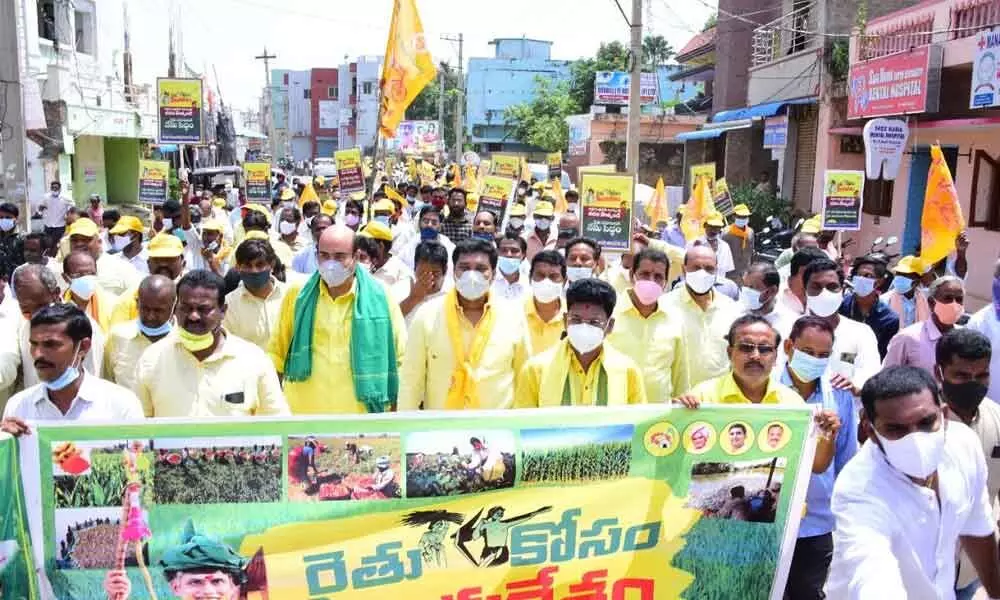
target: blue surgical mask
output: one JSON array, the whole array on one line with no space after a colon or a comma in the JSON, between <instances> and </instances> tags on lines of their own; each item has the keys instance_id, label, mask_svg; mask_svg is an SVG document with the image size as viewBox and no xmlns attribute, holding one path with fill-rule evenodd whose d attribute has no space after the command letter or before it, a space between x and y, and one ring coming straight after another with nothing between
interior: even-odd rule
<instances>
[{"instance_id":1,"label":"blue surgical mask","mask_svg":"<svg viewBox=\"0 0 1000 600\"><path fill-rule=\"evenodd\" d=\"M472 232L472 238L481 240L489 242L494 242L495 240L492 234L488 232Z\"/></svg>"},{"instance_id":2,"label":"blue surgical mask","mask_svg":"<svg viewBox=\"0 0 1000 600\"><path fill-rule=\"evenodd\" d=\"M498 270L505 275L511 275L515 273L519 270L522 261L518 258L503 256L498 257Z\"/></svg>"},{"instance_id":3,"label":"blue surgical mask","mask_svg":"<svg viewBox=\"0 0 1000 600\"><path fill-rule=\"evenodd\" d=\"M0 218L0 231L8 232L14 229L16 224L16 220L12 218Z\"/></svg>"},{"instance_id":4,"label":"blue surgical mask","mask_svg":"<svg viewBox=\"0 0 1000 600\"><path fill-rule=\"evenodd\" d=\"M145 325L140 319L136 319L137 326L140 332L144 335L151 338L156 337L161 337L167 335L172 329L173 325L172 320L169 319L158 327L153 328Z\"/></svg>"},{"instance_id":5,"label":"blue surgical mask","mask_svg":"<svg viewBox=\"0 0 1000 600\"><path fill-rule=\"evenodd\" d=\"M856 295L860 297L867 297L873 293L875 289L876 280L875 279L863 276L855 275L852 279L852 286Z\"/></svg>"},{"instance_id":6,"label":"blue surgical mask","mask_svg":"<svg viewBox=\"0 0 1000 600\"><path fill-rule=\"evenodd\" d=\"M98 285L96 275L85 275L71 279L69 288L73 294L85 301L89 301L94 294Z\"/></svg>"},{"instance_id":7,"label":"blue surgical mask","mask_svg":"<svg viewBox=\"0 0 1000 600\"><path fill-rule=\"evenodd\" d=\"M421 241L432 241L437 239L438 235L438 231L431 227L424 227L420 229L420 235Z\"/></svg>"},{"instance_id":8,"label":"blue surgical mask","mask_svg":"<svg viewBox=\"0 0 1000 600\"><path fill-rule=\"evenodd\" d=\"M913 280L902 276L896 275L892 281L892 286L895 291L900 294L907 294L913 287Z\"/></svg>"},{"instance_id":9,"label":"blue surgical mask","mask_svg":"<svg viewBox=\"0 0 1000 600\"><path fill-rule=\"evenodd\" d=\"M756 290L748 287L743 287L740 291L740 301L748 311L756 311L761 309L763 305L761 300L762 292Z\"/></svg>"},{"instance_id":10,"label":"blue surgical mask","mask_svg":"<svg viewBox=\"0 0 1000 600\"><path fill-rule=\"evenodd\" d=\"M818 358L798 349L794 349L793 353L788 365L791 370L798 379L806 383L809 383L819 378L826 370L829 363L829 358Z\"/></svg>"},{"instance_id":11,"label":"blue surgical mask","mask_svg":"<svg viewBox=\"0 0 1000 600\"><path fill-rule=\"evenodd\" d=\"M74 362L64 370L62 374L54 380L44 382L44 386L51 391L59 391L69 386L79 378L80 374L79 368L74 358ZM74 356L79 350L79 342L74 348Z\"/></svg>"},{"instance_id":12,"label":"blue surgical mask","mask_svg":"<svg viewBox=\"0 0 1000 600\"><path fill-rule=\"evenodd\" d=\"M390 217L386 215L374 216L374 221L382 224L390 227Z\"/></svg>"}]
</instances>

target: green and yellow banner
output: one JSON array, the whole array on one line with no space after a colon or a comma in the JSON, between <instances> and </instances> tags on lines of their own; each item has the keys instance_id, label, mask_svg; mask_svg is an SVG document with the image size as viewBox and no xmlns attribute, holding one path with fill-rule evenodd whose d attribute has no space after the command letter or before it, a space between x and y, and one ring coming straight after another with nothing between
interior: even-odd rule
<instances>
[{"instance_id":1,"label":"green and yellow banner","mask_svg":"<svg viewBox=\"0 0 1000 600\"><path fill-rule=\"evenodd\" d=\"M248 202L263 203L271 203L271 168L269 163L259 163L249 162L244 164L244 170L246 182L246 198Z\"/></svg>"},{"instance_id":2,"label":"green and yellow banner","mask_svg":"<svg viewBox=\"0 0 1000 600\"><path fill-rule=\"evenodd\" d=\"M296 419L153 421L102 426L37 426L36 434L22 439L23 478L17 475L13 442L0 443L0 459L10 482L0 497L9 508L24 487L36 564L57 598L103 599L127 585L133 598L185 598L188 584L205 568L218 570L217 589L224 598L513 600L533 598L649 600L723 598L780 598L800 518L815 443L809 408L722 407L687 410L647 406L616 409L569 409ZM8 566L21 574L3 598L35 598L28 553ZM4 534L15 540L26 525L23 513L7 510Z\"/></svg>"},{"instance_id":3,"label":"green and yellow banner","mask_svg":"<svg viewBox=\"0 0 1000 600\"><path fill-rule=\"evenodd\" d=\"M169 188L168 182L170 165L168 161L139 160L138 195L139 201L153 205L161 205L166 201Z\"/></svg>"}]
</instances>

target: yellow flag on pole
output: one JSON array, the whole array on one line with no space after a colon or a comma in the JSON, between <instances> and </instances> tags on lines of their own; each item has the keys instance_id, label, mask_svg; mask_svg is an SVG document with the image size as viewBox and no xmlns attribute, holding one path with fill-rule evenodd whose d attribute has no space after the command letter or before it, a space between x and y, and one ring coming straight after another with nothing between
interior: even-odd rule
<instances>
[{"instance_id":1,"label":"yellow flag on pole","mask_svg":"<svg viewBox=\"0 0 1000 600\"><path fill-rule=\"evenodd\" d=\"M704 236L704 221L714 208L711 196L711 191L706 179L699 177L696 181L693 193L687 204L687 209L682 220L681 227L686 240L692 241Z\"/></svg>"},{"instance_id":2,"label":"yellow flag on pole","mask_svg":"<svg viewBox=\"0 0 1000 600\"><path fill-rule=\"evenodd\" d=\"M395 137L397 126L404 117L406 109L428 82L436 77L436 68L425 43L422 24L417 11L415 0L395 0L380 84L381 101L379 126L381 134L387 138Z\"/></svg>"},{"instance_id":3,"label":"yellow flag on pole","mask_svg":"<svg viewBox=\"0 0 1000 600\"><path fill-rule=\"evenodd\" d=\"M452 187L455 188L464 189L463 179L460 165L456 164L453 165L453 172Z\"/></svg>"},{"instance_id":4,"label":"yellow flag on pole","mask_svg":"<svg viewBox=\"0 0 1000 600\"><path fill-rule=\"evenodd\" d=\"M530 183L532 178L532 173L528 163L526 159L522 156L520 160L521 165L520 180L525 181Z\"/></svg>"},{"instance_id":5,"label":"yellow flag on pole","mask_svg":"<svg viewBox=\"0 0 1000 600\"><path fill-rule=\"evenodd\" d=\"M650 201L645 208L645 212L650 221L650 225L655 228L659 222L669 223L670 219L664 181L661 176L657 182L654 193Z\"/></svg>"},{"instance_id":6,"label":"yellow flag on pole","mask_svg":"<svg viewBox=\"0 0 1000 600\"><path fill-rule=\"evenodd\" d=\"M553 178L551 181L552 193L556 201L554 210L558 213L564 213L568 211L568 203L566 202L564 193L561 187L561 183L559 178Z\"/></svg>"},{"instance_id":7,"label":"yellow flag on pole","mask_svg":"<svg viewBox=\"0 0 1000 600\"><path fill-rule=\"evenodd\" d=\"M948 256L956 247L956 238L964 230L966 225L952 176L939 145L935 144L930 147L931 160L926 187L921 223L921 250L920 259L926 265L931 266Z\"/></svg>"},{"instance_id":8,"label":"yellow flag on pole","mask_svg":"<svg viewBox=\"0 0 1000 600\"><path fill-rule=\"evenodd\" d=\"M319 202L319 198L312 183L311 182L305 184L304 188L298 200L299 206L300 207L306 203L312 201Z\"/></svg>"}]
</instances>

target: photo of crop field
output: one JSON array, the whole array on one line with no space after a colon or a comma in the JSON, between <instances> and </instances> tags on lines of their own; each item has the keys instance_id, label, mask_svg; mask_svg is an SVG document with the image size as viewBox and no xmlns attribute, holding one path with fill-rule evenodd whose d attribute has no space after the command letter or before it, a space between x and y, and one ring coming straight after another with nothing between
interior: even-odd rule
<instances>
[{"instance_id":1,"label":"photo of crop field","mask_svg":"<svg viewBox=\"0 0 1000 600\"><path fill-rule=\"evenodd\" d=\"M786 458L777 457L772 459L732 462L706 462L694 464L688 494L687 507L701 510L704 517L761 523L774 523L779 502L786 463Z\"/></svg>"},{"instance_id":2,"label":"photo of crop field","mask_svg":"<svg viewBox=\"0 0 1000 600\"><path fill-rule=\"evenodd\" d=\"M513 487L516 473L516 448L514 439L510 431L433 431L408 434L405 441L407 462L406 496L410 498L452 496Z\"/></svg>"},{"instance_id":3,"label":"photo of crop field","mask_svg":"<svg viewBox=\"0 0 1000 600\"><path fill-rule=\"evenodd\" d=\"M522 454L521 483L569 483L621 479L628 476L631 465L631 451L634 426L630 424L595 428L530 429L520 431Z\"/></svg>"},{"instance_id":4,"label":"photo of crop field","mask_svg":"<svg viewBox=\"0 0 1000 600\"><path fill-rule=\"evenodd\" d=\"M741 600L768 600L774 574L777 568L780 548L780 527L773 523L755 523L708 518L701 518L684 536L684 547L673 559L672 566L694 574L694 580L684 592L684 598L721 600L737 597ZM759 590L758 594L751 594L748 590ZM739 594L734 596L734 590L740 590Z\"/></svg>"},{"instance_id":5,"label":"photo of crop field","mask_svg":"<svg viewBox=\"0 0 1000 600\"><path fill-rule=\"evenodd\" d=\"M115 556L119 537L120 523L123 511L119 508L78 508L56 510L54 521L56 544L56 567L62 569L108 569L115 568ZM126 566L137 566L133 548L126 554ZM143 550L145 558L148 562L148 548L144 545Z\"/></svg>"},{"instance_id":6,"label":"photo of crop field","mask_svg":"<svg viewBox=\"0 0 1000 600\"><path fill-rule=\"evenodd\" d=\"M142 449L139 456L138 469L144 488L145 499L148 503L152 497L152 472L151 467L153 454L150 440L119 440L113 441L78 442L56 442L52 444L52 465L55 509L121 506L127 480L123 459L125 449L140 443Z\"/></svg>"},{"instance_id":7,"label":"photo of crop field","mask_svg":"<svg viewBox=\"0 0 1000 600\"><path fill-rule=\"evenodd\" d=\"M329 436L289 436L288 469L289 486L288 493L289 500L301 502L343 500L381 500L401 497L400 480L402 475L401 464L401 442L398 434L376 433Z\"/></svg>"},{"instance_id":8,"label":"photo of crop field","mask_svg":"<svg viewBox=\"0 0 1000 600\"><path fill-rule=\"evenodd\" d=\"M153 497L156 504L258 503L280 501L282 494L282 439L278 436L218 438L185 438L156 440L156 450L154 456Z\"/></svg>"}]
</instances>

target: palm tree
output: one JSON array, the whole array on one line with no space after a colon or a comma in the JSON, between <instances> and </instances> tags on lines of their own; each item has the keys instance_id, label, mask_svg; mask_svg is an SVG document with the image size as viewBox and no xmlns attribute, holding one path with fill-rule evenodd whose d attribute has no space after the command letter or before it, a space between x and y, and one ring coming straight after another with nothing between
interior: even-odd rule
<instances>
[{"instance_id":1,"label":"palm tree","mask_svg":"<svg viewBox=\"0 0 1000 600\"><path fill-rule=\"evenodd\" d=\"M643 41L643 63L646 68L654 69L658 66L664 64L674 56L675 52L667 40L660 34L655 36L646 36Z\"/></svg>"}]
</instances>

